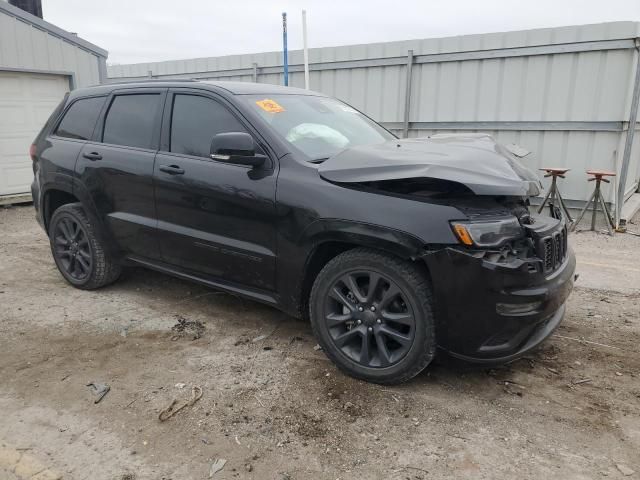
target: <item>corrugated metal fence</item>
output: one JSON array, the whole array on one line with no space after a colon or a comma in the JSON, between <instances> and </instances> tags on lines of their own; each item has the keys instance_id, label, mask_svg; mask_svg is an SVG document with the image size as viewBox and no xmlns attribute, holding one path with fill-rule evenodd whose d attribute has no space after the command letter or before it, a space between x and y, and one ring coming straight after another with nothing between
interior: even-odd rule
<instances>
[{"instance_id":1,"label":"corrugated metal fence","mask_svg":"<svg viewBox=\"0 0 640 480\"><path fill-rule=\"evenodd\" d=\"M366 113L400 135L425 136L440 132L489 132L504 144L515 143L532 152L523 159L531 167L566 166L572 169L560 187L569 204L579 204L588 199L591 187L586 181L585 168L600 168L620 171L625 155L629 158L629 172L624 190L627 197L636 190L640 173L640 150L638 137L628 152L624 152L638 59L637 38L640 33L639 23L617 22L602 24L385 43L310 49L310 88L341 99ZM279 52L139 64L109 66L110 81L130 81L148 78L186 78L249 81L282 84L282 56ZM304 87L302 51L292 51L289 58L290 86ZM607 197L614 202L616 188L608 187Z\"/></svg>"}]
</instances>

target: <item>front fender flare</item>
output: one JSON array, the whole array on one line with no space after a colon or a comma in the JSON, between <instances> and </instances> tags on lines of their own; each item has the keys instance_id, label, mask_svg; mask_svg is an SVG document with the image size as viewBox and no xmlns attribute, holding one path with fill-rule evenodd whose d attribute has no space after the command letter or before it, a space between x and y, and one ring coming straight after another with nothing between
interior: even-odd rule
<instances>
[{"instance_id":1,"label":"front fender flare","mask_svg":"<svg viewBox=\"0 0 640 480\"><path fill-rule=\"evenodd\" d=\"M322 219L311 223L302 233L299 240L299 244L306 245L309 249L310 253L321 244L327 242L342 242L349 243L364 247L379 249L406 259L416 259L423 250L424 244L420 239L408 233L382 226L373 224L337 219Z\"/></svg>"}]
</instances>

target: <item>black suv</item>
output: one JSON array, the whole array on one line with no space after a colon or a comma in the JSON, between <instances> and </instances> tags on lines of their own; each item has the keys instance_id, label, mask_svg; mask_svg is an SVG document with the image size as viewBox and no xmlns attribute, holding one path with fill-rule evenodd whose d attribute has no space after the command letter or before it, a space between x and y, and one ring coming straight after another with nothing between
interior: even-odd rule
<instances>
[{"instance_id":1,"label":"black suv","mask_svg":"<svg viewBox=\"0 0 640 480\"><path fill-rule=\"evenodd\" d=\"M429 138L401 140L352 107L316 92L269 85L231 82L151 81L145 83L106 85L72 91L56 109L30 149L35 176L32 190L37 217L49 236L54 259L65 280L81 289L94 289L116 281L124 265L143 266L270 304L292 315L310 319L315 335L328 356L349 375L379 383L396 383L410 379L426 367L438 352L463 360L486 364L513 361L549 336L562 319L573 282L575 258L567 244L567 226L556 207L546 217L530 213L528 197L539 194L539 180L508 151L485 135L439 135Z\"/></svg>"}]
</instances>

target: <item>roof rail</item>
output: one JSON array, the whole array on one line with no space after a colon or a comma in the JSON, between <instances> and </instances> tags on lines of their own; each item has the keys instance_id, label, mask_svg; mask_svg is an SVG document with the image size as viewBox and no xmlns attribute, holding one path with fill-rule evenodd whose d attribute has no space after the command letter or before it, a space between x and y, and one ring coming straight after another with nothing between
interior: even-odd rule
<instances>
[{"instance_id":1,"label":"roof rail","mask_svg":"<svg viewBox=\"0 0 640 480\"><path fill-rule=\"evenodd\" d=\"M107 82L102 85L121 85L141 83L165 83L188 82L200 82L200 80L189 78L149 78L125 79L109 78Z\"/></svg>"},{"instance_id":2,"label":"roof rail","mask_svg":"<svg viewBox=\"0 0 640 480\"><path fill-rule=\"evenodd\" d=\"M154 78L153 77L143 80L136 80L139 81L147 81L168 82L180 82L184 81L189 82L198 82L199 80L191 78Z\"/></svg>"},{"instance_id":3,"label":"roof rail","mask_svg":"<svg viewBox=\"0 0 640 480\"><path fill-rule=\"evenodd\" d=\"M165 82L169 83L174 82L198 82L199 80L191 78L158 78L149 77L145 78L140 78L132 81L136 83L151 82Z\"/></svg>"}]
</instances>

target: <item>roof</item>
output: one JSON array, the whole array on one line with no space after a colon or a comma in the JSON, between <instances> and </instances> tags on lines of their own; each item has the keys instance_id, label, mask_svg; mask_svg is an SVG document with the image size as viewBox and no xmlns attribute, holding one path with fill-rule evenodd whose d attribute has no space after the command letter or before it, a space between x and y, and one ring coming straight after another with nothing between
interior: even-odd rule
<instances>
[{"instance_id":1,"label":"roof","mask_svg":"<svg viewBox=\"0 0 640 480\"><path fill-rule=\"evenodd\" d=\"M107 93L122 88L139 88L178 87L199 88L206 87L207 89L216 90L222 89L234 95L243 95L248 94L265 95L290 94L320 96L327 96L321 93L293 87L286 87L277 85L245 82L233 81L202 81L185 79L183 80L151 80L105 84L76 90L73 94L80 96L88 94L98 94Z\"/></svg>"},{"instance_id":2,"label":"roof","mask_svg":"<svg viewBox=\"0 0 640 480\"><path fill-rule=\"evenodd\" d=\"M232 81L198 81L198 83L209 84L227 90L233 94L291 94L314 95L320 95L324 96L324 94L294 87L287 87L278 85L259 83Z\"/></svg>"},{"instance_id":3,"label":"roof","mask_svg":"<svg viewBox=\"0 0 640 480\"><path fill-rule=\"evenodd\" d=\"M0 12L16 18L41 30L43 30L54 36L58 37L74 45L89 51L98 56L107 58L109 52L75 35L21 9L13 6L6 2L0 0Z\"/></svg>"}]
</instances>

